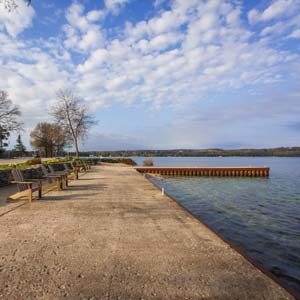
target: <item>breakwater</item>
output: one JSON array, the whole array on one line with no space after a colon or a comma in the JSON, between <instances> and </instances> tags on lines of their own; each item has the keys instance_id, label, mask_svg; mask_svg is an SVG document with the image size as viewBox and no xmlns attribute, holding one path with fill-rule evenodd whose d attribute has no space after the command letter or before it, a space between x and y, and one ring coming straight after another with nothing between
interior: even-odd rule
<instances>
[{"instance_id":1,"label":"breakwater","mask_svg":"<svg viewBox=\"0 0 300 300\"><path fill-rule=\"evenodd\" d=\"M203 176L208 177L206 176L213 177L268 177L270 169L269 167L254 167L250 166L246 167L170 167L166 167L160 166L162 167L137 167L135 168L138 172L158 175L169 176L196 176L200 177Z\"/></svg>"}]
</instances>

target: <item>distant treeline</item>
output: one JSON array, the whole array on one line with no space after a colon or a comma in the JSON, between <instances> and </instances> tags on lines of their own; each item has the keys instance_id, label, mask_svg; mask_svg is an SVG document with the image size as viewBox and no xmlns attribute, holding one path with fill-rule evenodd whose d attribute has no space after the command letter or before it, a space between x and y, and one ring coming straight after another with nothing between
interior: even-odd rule
<instances>
[{"instance_id":1,"label":"distant treeline","mask_svg":"<svg viewBox=\"0 0 300 300\"><path fill-rule=\"evenodd\" d=\"M97 151L79 152L79 156L84 157L94 156L101 157L130 157L134 156L149 157L155 157L160 156L164 157L169 156L178 157L182 156L189 157L211 157L226 156L224 157L233 156L267 156L290 157L300 157L300 147L281 147L279 148L257 149L236 149L232 150L216 149L185 149L163 150L141 150L119 151ZM15 150L8 150L4 152L0 152L0 158L11 158L19 156ZM24 156L33 156L37 154L36 151L25 151ZM70 156L74 156L77 154L74 152L69 152L68 155ZM67 156L67 153L61 153L57 156Z\"/></svg>"},{"instance_id":2,"label":"distant treeline","mask_svg":"<svg viewBox=\"0 0 300 300\"><path fill-rule=\"evenodd\" d=\"M167 156L171 156L176 157L180 156L193 157L204 156L202 157L234 156L268 156L291 157L300 157L300 147L280 147L278 148L256 149L236 149L232 150L216 149L185 149L163 150L142 150L120 151L102 151L80 152L80 156L87 156L94 155L92 156L115 157L126 157L139 156L146 157ZM72 155L72 153L69 154Z\"/></svg>"}]
</instances>

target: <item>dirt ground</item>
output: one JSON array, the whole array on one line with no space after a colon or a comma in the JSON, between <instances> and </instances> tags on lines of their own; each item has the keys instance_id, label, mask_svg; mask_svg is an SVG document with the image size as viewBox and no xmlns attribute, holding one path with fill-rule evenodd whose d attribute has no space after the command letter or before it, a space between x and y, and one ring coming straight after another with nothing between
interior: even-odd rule
<instances>
[{"instance_id":1,"label":"dirt ground","mask_svg":"<svg viewBox=\"0 0 300 300\"><path fill-rule=\"evenodd\" d=\"M27 203L4 214L1 213L8 210L6 206L0 207L0 295L0 299L132 299L204 299L208 300L239 299L293 299L289 294L252 265L171 199L163 195L146 179L128 166L96 166L77 181L70 181L70 186L67 190L50 192L44 196L43 200Z\"/></svg>"}]
</instances>

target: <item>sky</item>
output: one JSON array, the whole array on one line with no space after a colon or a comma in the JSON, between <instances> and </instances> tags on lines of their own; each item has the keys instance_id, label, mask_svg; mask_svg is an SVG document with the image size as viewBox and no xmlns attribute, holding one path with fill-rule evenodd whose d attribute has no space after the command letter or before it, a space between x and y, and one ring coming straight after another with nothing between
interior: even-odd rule
<instances>
[{"instance_id":1,"label":"sky","mask_svg":"<svg viewBox=\"0 0 300 300\"><path fill-rule=\"evenodd\" d=\"M29 134L39 121L51 122L51 108L57 100L57 91L61 89L72 89L88 106L91 115L98 121L82 143L82 150L176 149L181 148L258 148L284 146L300 146L300 0L249 1L203 0L87 0L81 1L63 0L55 1L45 0L41 1L33 0L29 6L21 0L17 0L18 8L10 13L4 9L3 0L0 1L0 89L8 92L11 100L21 108L23 127L22 137L29 149ZM10 139L10 147L15 145L15 136Z\"/></svg>"}]
</instances>

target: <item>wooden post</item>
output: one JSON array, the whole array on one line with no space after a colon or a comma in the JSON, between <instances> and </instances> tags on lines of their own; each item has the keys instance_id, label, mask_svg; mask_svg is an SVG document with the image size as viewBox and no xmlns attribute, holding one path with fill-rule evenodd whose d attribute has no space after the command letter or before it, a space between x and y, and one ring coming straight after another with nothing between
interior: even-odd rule
<instances>
[{"instance_id":1,"label":"wooden post","mask_svg":"<svg viewBox=\"0 0 300 300\"><path fill-rule=\"evenodd\" d=\"M42 186L41 182L39 182L40 186L39 184L38 194L38 198L41 199L42 195Z\"/></svg>"},{"instance_id":2,"label":"wooden post","mask_svg":"<svg viewBox=\"0 0 300 300\"><path fill-rule=\"evenodd\" d=\"M28 191L29 193L28 198L29 196L29 201L31 204L33 196L32 188L32 184L29 184L29 191Z\"/></svg>"}]
</instances>

